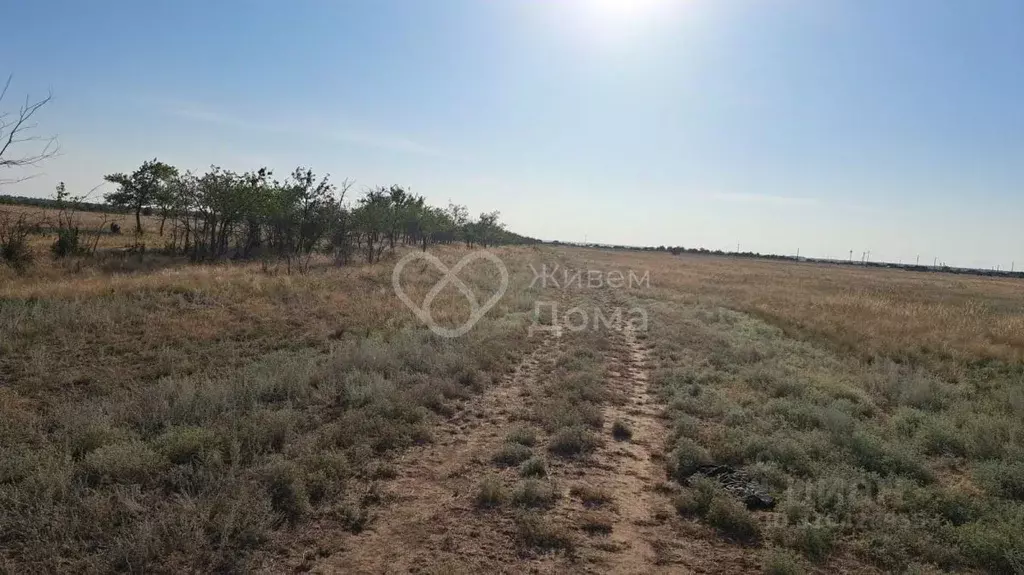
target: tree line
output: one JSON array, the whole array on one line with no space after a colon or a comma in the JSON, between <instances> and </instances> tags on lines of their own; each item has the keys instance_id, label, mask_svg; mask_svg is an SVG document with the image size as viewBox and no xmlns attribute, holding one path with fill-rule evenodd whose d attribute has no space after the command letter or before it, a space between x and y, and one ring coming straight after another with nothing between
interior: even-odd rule
<instances>
[{"instance_id":1,"label":"tree line","mask_svg":"<svg viewBox=\"0 0 1024 575\"><path fill-rule=\"evenodd\" d=\"M31 260L26 241L28 234L53 233L57 236L51 249L56 258L95 253L97 242L87 240L90 230L82 230L75 215L76 211L111 211L129 214L134 252L157 251L198 261L225 259L280 259L306 267L314 253L326 254L342 265L358 259L373 263L400 246L414 246L426 251L430 245L462 243L469 247L538 242L507 230L497 211L486 212L473 219L465 206L450 203L445 207L430 206L424 197L398 185L371 187L352 202L349 197L354 183L346 179L335 185L328 176L318 176L309 168L299 167L281 181L266 168L240 173L213 166L203 174L183 171L153 158L131 172L108 174L103 178L117 187L104 196L105 204L90 203L85 196L74 196L59 183L54 199L33 203L58 210L57 225L44 227L23 217L0 225L0 244L19 244L9 249L0 249L0 258L22 270ZM143 230L143 215L151 219L162 244L146 246L151 237ZM120 225L111 222L109 232L120 233Z\"/></svg>"},{"instance_id":2,"label":"tree line","mask_svg":"<svg viewBox=\"0 0 1024 575\"><path fill-rule=\"evenodd\" d=\"M133 214L136 235L142 235L142 215L150 214L159 219L159 236L167 238L163 251L189 256L193 260L260 257L303 258L317 252L329 254L342 264L358 256L371 263L380 259L386 250L392 251L399 245L416 245L425 250L432 244L462 242L471 247L536 241L508 231L494 211L471 218L466 207L451 203L445 208L428 205L425 198L397 185L371 188L353 202L348 201L352 183L346 179L335 185L328 176L318 177L311 169L300 167L280 181L267 169L238 173L214 166L202 174L184 172L155 159L144 163L130 174L120 173L105 175L105 180L118 186L104 197L108 204Z\"/></svg>"}]
</instances>

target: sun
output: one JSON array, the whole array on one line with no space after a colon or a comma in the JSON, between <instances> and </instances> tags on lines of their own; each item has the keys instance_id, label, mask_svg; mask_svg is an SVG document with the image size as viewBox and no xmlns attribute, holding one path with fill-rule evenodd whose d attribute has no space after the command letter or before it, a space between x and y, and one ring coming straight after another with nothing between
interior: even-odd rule
<instances>
[{"instance_id":1,"label":"sun","mask_svg":"<svg viewBox=\"0 0 1024 575\"><path fill-rule=\"evenodd\" d=\"M607 38L630 36L637 34L669 15L682 0L576 0L575 19L592 35Z\"/></svg>"},{"instance_id":2,"label":"sun","mask_svg":"<svg viewBox=\"0 0 1024 575\"><path fill-rule=\"evenodd\" d=\"M670 4L670 0L582 0L586 10L590 11L593 17L620 21L624 19L628 20L641 19L655 16L657 11L664 9L666 5Z\"/></svg>"}]
</instances>

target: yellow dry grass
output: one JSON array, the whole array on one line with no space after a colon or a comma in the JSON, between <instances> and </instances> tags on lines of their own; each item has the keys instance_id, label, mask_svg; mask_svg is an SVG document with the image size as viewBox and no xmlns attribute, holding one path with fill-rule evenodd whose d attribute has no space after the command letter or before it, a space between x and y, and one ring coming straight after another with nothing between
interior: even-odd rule
<instances>
[{"instance_id":1,"label":"yellow dry grass","mask_svg":"<svg viewBox=\"0 0 1024 575\"><path fill-rule=\"evenodd\" d=\"M1016 363L1024 359L1024 280L817 264L692 255L672 256L664 253L587 251L589 258L604 265L650 273L650 288L679 301L700 301L753 313L796 334L822 336L847 351L853 351L865 357L880 355L911 360L955 371L957 364L999 360Z\"/></svg>"}]
</instances>

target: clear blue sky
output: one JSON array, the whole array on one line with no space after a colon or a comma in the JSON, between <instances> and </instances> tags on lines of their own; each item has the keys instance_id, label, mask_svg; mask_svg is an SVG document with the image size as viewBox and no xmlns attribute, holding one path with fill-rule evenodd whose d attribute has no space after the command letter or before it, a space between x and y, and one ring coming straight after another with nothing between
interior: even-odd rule
<instances>
[{"instance_id":1,"label":"clear blue sky","mask_svg":"<svg viewBox=\"0 0 1024 575\"><path fill-rule=\"evenodd\" d=\"M873 259L943 261L961 266L1024 265L1024 0L409 0L343 1L58 1L6 3L0 72L14 74L13 94L55 92L54 104L40 119L40 130L59 134L64 155L43 166L41 176L2 192L46 196L60 179L77 192L94 187L106 172L130 170L152 156L184 168L201 169L211 164L242 171L266 165L282 176L299 164L367 185L400 183L438 203L463 202L475 213L496 208L515 231L548 239L701 246L835 257L871 250Z\"/></svg>"}]
</instances>

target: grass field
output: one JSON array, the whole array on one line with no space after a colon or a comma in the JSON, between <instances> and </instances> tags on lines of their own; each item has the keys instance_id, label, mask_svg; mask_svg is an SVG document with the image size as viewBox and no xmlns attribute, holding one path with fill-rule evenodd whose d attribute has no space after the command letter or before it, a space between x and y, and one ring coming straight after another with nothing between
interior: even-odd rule
<instances>
[{"instance_id":1,"label":"grass field","mask_svg":"<svg viewBox=\"0 0 1024 575\"><path fill-rule=\"evenodd\" d=\"M796 572L820 570L1021 572L1024 567L1024 300L1020 281L739 259L545 247L496 249L511 272L510 290L484 320L462 338L444 339L425 329L394 295L390 281L394 260L342 268L319 260L303 275L256 263L192 264L153 256L53 263L38 238L39 265L24 275L0 269L0 554L0 572L234 571L314 568L337 552L324 541L344 537L343 549L401 549L403 489L439 485L415 519L441 513L448 481L468 481L461 520L480 535L436 543L458 563L472 557L505 557L492 546L507 545L513 558L553 572L592 560L596 571L627 572L625 557L671 573L687 540L708 559L705 570ZM557 296L599 306L626 305L647 309L650 330L634 334L583 333L551 343L528 335L535 302L552 297L534 284L529 264L568 262L576 269L649 271L650 285L618 290L559 290ZM750 512L714 482L693 475L708 463L740 469L779 500L774 510ZM466 316L460 293L448 288L434 306L438 319L456 323ZM405 285L420 302L438 277L427 265L412 265ZM483 293L494 286L494 274L472 268L462 278ZM649 447L656 474L617 454ZM450 469L426 454L464 454L466 466ZM628 489L645 505L665 501L672 513L652 512L622 498ZM449 265L468 252L455 247L435 251ZM133 239L104 235L104 249L118 250ZM633 538L636 557L615 537ZM715 567L714 557L729 555L736 561ZM466 441L481 453L455 451Z\"/></svg>"},{"instance_id":2,"label":"grass field","mask_svg":"<svg viewBox=\"0 0 1024 575\"><path fill-rule=\"evenodd\" d=\"M656 349L655 383L673 421L669 470L683 482L698 462L743 466L782 497L780 512L762 515L764 544L796 550L810 563L822 563L832 556L848 557L885 571L925 568L1020 572L1024 567L1024 410L1024 298L1019 281L802 264L593 252L590 265L651 270L651 289L632 294L653 311L650 338ZM683 493L680 508L693 511L698 492Z\"/></svg>"}]
</instances>

